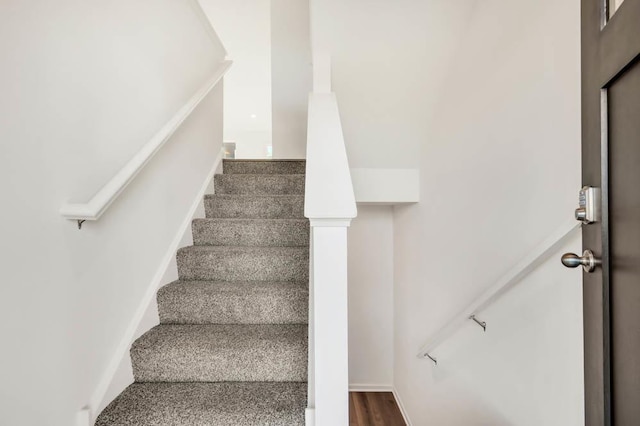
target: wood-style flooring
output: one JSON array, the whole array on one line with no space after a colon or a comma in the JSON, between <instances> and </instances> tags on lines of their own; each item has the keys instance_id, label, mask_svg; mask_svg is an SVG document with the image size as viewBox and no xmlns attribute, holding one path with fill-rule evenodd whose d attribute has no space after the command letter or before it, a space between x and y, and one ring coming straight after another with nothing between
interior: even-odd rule
<instances>
[{"instance_id":1,"label":"wood-style flooring","mask_svg":"<svg viewBox=\"0 0 640 426\"><path fill-rule=\"evenodd\" d=\"M406 426L404 420L392 393L388 392L350 392L350 426Z\"/></svg>"}]
</instances>

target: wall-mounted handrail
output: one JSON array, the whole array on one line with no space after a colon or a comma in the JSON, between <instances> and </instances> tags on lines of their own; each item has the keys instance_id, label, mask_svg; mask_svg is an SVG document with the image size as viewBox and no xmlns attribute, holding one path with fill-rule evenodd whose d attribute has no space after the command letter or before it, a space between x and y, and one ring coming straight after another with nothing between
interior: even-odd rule
<instances>
[{"instance_id":1,"label":"wall-mounted handrail","mask_svg":"<svg viewBox=\"0 0 640 426\"><path fill-rule=\"evenodd\" d=\"M437 347L450 337L468 320L473 320L486 330L486 323L481 322L476 315L495 302L516 285L525 277L553 255L566 243L576 230L581 229L581 224L573 220L564 225L553 233L545 240L522 259L492 286L451 319L422 346L418 354L418 358L429 359L437 365L437 361L432 353Z\"/></svg>"},{"instance_id":2,"label":"wall-mounted handrail","mask_svg":"<svg viewBox=\"0 0 640 426\"><path fill-rule=\"evenodd\" d=\"M229 59L221 62L211 76L201 87L145 145L86 203L68 203L63 205L60 210L60 214L65 218L72 220L77 220L80 227L84 221L89 220L93 221L98 220L151 159L166 143L185 120L207 95L222 79L232 64Z\"/></svg>"}]
</instances>

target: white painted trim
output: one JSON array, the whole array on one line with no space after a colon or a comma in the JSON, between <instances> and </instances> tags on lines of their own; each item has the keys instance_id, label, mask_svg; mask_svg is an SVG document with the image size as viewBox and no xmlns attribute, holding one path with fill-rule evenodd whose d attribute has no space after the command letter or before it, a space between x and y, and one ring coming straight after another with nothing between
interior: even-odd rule
<instances>
[{"instance_id":1,"label":"white painted trim","mask_svg":"<svg viewBox=\"0 0 640 426\"><path fill-rule=\"evenodd\" d=\"M310 259L312 264L310 279L312 291L310 295L310 310L313 314L312 320L313 350L312 362L309 366L309 384L311 382L313 399L309 404L315 407L315 421L320 426L349 426L349 416L348 339L348 316L347 227L321 227L311 226L311 237Z\"/></svg>"},{"instance_id":2,"label":"white painted trim","mask_svg":"<svg viewBox=\"0 0 640 426\"><path fill-rule=\"evenodd\" d=\"M315 426L315 408L311 407L309 407L305 409L305 426Z\"/></svg>"},{"instance_id":3,"label":"white painted trim","mask_svg":"<svg viewBox=\"0 0 640 426\"><path fill-rule=\"evenodd\" d=\"M421 348L417 356L427 360L426 354L431 353L434 349L451 336L472 316L487 308L517 284L527 275L543 263L561 247L572 236L573 232L581 228L581 223L571 220L558 229L520 261L487 290L456 315L427 341Z\"/></svg>"},{"instance_id":4,"label":"white painted trim","mask_svg":"<svg viewBox=\"0 0 640 426\"><path fill-rule=\"evenodd\" d=\"M393 385L371 384L349 384L349 392L393 392Z\"/></svg>"},{"instance_id":5,"label":"white painted trim","mask_svg":"<svg viewBox=\"0 0 640 426\"><path fill-rule=\"evenodd\" d=\"M304 213L311 223L310 266L310 299L308 396L307 425L316 423L321 426L349 426L348 344L347 328L348 318L347 289L347 228L357 214L357 210L336 95L331 92L331 74L330 55L317 53L314 57L314 92L309 95L308 116Z\"/></svg>"},{"instance_id":6,"label":"white painted trim","mask_svg":"<svg viewBox=\"0 0 640 426\"><path fill-rule=\"evenodd\" d=\"M398 407L404 419L407 426L412 426L412 423L409 417L407 412L406 407L402 401L398 392L396 388L394 387L392 391L394 397L396 401Z\"/></svg>"},{"instance_id":7,"label":"white painted trim","mask_svg":"<svg viewBox=\"0 0 640 426\"><path fill-rule=\"evenodd\" d=\"M182 223L176 233L156 271L125 332L99 382L90 400L89 408L93 410L100 406L124 356L127 356L130 347L141 322L160 285L168 267L175 256L185 233L191 225L193 216L200 205L209 186L224 156L224 151L222 148L213 164L211 169L197 194ZM95 413L96 417L100 413Z\"/></svg>"},{"instance_id":8,"label":"white painted trim","mask_svg":"<svg viewBox=\"0 0 640 426\"><path fill-rule=\"evenodd\" d=\"M76 419L75 426L91 426L91 413L90 408L86 407L76 413Z\"/></svg>"},{"instance_id":9,"label":"white painted trim","mask_svg":"<svg viewBox=\"0 0 640 426\"><path fill-rule=\"evenodd\" d=\"M350 218L310 218L310 227L350 227L352 219Z\"/></svg>"},{"instance_id":10,"label":"white painted trim","mask_svg":"<svg viewBox=\"0 0 640 426\"><path fill-rule=\"evenodd\" d=\"M309 98L307 144L304 217L315 219L338 219L353 218L357 216L357 210L344 139L336 96L332 93L311 93Z\"/></svg>"},{"instance_id":11,"label":"white painted trim","mask_svg":"<svg viewBox=\"0 0 640 426\"><path fill-rule=\"evenodd\" d=\"M376 168L351 168L351 174L356 202L360 204L391 205L409 203L416 203L420 201L420 177L418 169L398 169Z\"/></svg>"},{"instance_id":12,"label":"white painted trim","mask_svg":"<svg viewBox=\"0 0 640 426\"><path fill-rule=\"evenodd\" d=\"M146 143L124 167L86 203L66 204L61 207L60 213L64 218L74 220L98 220L101 216L133 180L144 167L171 137L184 121L208 94L221 80L231 66L232 61L223 61L211 77L189 100L156 134L150 141Z\"/></svg>"}]
</instances>

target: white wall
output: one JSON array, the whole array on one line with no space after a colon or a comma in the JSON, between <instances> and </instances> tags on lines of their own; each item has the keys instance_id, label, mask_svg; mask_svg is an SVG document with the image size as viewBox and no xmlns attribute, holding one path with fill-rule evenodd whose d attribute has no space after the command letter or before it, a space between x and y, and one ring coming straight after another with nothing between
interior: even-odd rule
<instances>
[{"instance_id":1,"label":"white wall","mask_svg":"<svg viewBox=\"0 0 640 426\"><path fill-rule=\"evenodd\" d=\"M271 33L270 0L201 0L202 6L228 51L234 63L225 80L224 128L224 140L236 143L236 158L266 158L268 150L272 143L272 105L271 70Z\"/></svg>"},{"instance_id":2,"label":"white wall","mask_svg":"<svg viewBox=\"0 0 640 426\"><path fill-rule=\"evenodd\" d=\"M349 381L351 389L362 390L372 390L391 389L393 381L393 218L391 206L368 206L358 205L358 217L353 219L348 232L349 326Z\"/></svg>"},{"instance_id":3,"label":"white wall","mask_svg":"<svg viewBox=\"0 0 640 426\"><path fill-rule=\"evenodd\" d=\"M308 96L312 89L312 76L309 11L309 0L271 0L271 42L273 138L273 152L274 158L305 158L306 152L307 112Z\"/></svg>"},{"instance_id":4,"label":"white wall","mask_svg":"<svg viewBox=\"0 0 640 426\"><path fill-rule=\"evenodd\" d=\"M333 87L338 99L349 159L351 168L414 168L419 166L420 145L427 139L427 126L425 120L436 99L435 95L451 50L456 44L456 36L466 23L465 17L471 9L472 0L453 1L377 0L311 0L312 42L314 51L331 54Z\"/></svg>"},{"instance_id":5,"label":"white wall","mask_svg":"<svg viewBox=\"0 0 640 426\"><path fill-rule=\"evenodd\" d=\"M156 290L179 279L177 264L177 258L175 254L178 248L193 246L192 221L197 218L205 218L204 196L197 195L192 206L193 214L186 217L177 233L174 241L179 240L176 247L168 247L167 252L169 258L160 281L150 288L151 292L146 304L142 303L137 307L143 314L129 324L136 329L130 340L124 340L126 336L120 341L126 345L125 350L114 354L111 360L114 370L108 369L102 377L104 381L100 385L106 386L94 394L94 403L93 410L95 417L128 386L134 382L133 371L130 354L130 345L141 336L160 323L156 294ZM218 174L222 173L223 152L221 151L214 166L215 168L203 183L200 189L203 194L214 194L214 173ZM214 115L217 117L216 129L221 130L222 103L220 101ZM218 86L214 95L221 100L222 86ZM164 265L160 264L159 273Z\"/></svg>"},{"instance_id":6,"label":"white wall","mask_svg":"<svg viewBox=\"0 0 640 426\"><path fill-rule=\"evenodd\" d=\"M447 297L436 296L426 280L424 291L404 282L402 272L396 286L396 389L413 425L459 425L576 426L584 424L582 382L582 295L578 272L564 268L557 259L561 253L580 250L580 239L577 233L575 238L495 304L478 316L487 323L487 332L469 320L459 332L432 353L438 360L437 367L430 361L415 358L419 346L443 317L435 318L427 312ZM409 298L417 299L412 304L406 303ZM429 298L436 299L430 303L425 303Z\"/></svg>"},{"instance_id":7,"label":"white wall","mask_svg":"<svg viewBox=\"0 0 640 426\"><path fill-rule=\"evenodd\" d=\"M28 426L72 426L76 411L87 404L177 231L221 148L222 93L220 88L207 97L98 223L85 223L82 231L59 216L58 210L65 200L84 201L100 188L208 79L225 55L221 45L213 41L188 2L164 0L90 2L74 0L28 3L10 0L0 4L0 121L0 186L5 206L0 212L1 253L4 285L0 289L0 333L4 342L0 360L0 424Z\"/></svg>"},{"instance_id":8,"label":"white wall","mask_svg":"<svg viewBox=\"0 0 640 426\"><path fill-rule=\"evenodd\" d=\"M438 94L437 110L430 121L429 136L420 143L421 203L412 207L396 207L394 226L395 252L395 387L414 425L583 425L581 309L580 272L562 269L559 260L560 252L481 318L490 322L486 337L471 322L466 330L440 350L438 367L434 370L429 361L416 359L417 350L428 337L572 215L580 182L580 121L579 2L542 0L509 2L492 0L477 2L473 14ZM580 250L578 239L564 250Z\"/></svg>"}]
</instances>

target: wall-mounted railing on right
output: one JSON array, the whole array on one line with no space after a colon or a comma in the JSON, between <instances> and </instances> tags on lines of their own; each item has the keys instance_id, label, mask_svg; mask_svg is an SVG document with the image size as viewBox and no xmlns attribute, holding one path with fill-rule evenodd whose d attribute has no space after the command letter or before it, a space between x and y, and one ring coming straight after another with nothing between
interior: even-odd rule
<instances>
[{"instance_id":1,"label":"wall-mounted railing on right","mask_svg":"<svg viewBox=\"0 0 640 426\"><path fill-rule=\"evenodd\" d=\"M431 360L437 365L437 358L432 354L434 350L455 333L466 321L474 321L486 330L486 323L480 320L480 313L494 303L521 281L525 277L553 255L581 228L581 224L572 220L557 230L519 262L491 287L451 319L420 348L418 357Z\"/></svg>"}]
</instances>

